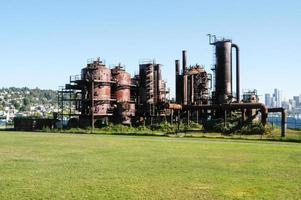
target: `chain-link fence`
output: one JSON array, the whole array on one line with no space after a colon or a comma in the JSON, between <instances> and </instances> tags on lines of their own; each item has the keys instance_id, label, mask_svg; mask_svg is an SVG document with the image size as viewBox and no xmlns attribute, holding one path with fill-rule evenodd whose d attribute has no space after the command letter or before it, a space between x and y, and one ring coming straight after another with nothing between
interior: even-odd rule
<instances>
[{"instance_id":1,"label":"chain-link fence","mask_svg":"<svg viewBox=\"0 0 301 200\"><path fill-rule=\"evenodd\" d=\"M287 127L293 129L301 129L301 119L292 117L288 117L287 120ZM280 128L281 124L281 117L279 116L269 116L268 118L268 122L273 126L279 126Z\"/></svg>"}]
</instances>

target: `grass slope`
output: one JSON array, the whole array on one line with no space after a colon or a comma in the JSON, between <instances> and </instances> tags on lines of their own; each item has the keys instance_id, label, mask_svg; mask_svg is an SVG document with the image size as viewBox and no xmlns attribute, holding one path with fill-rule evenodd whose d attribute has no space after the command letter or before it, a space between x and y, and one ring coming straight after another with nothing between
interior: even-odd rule
<instances>
[{"instance_id":1,"label":"grass slope","mask_svg":"<svg viewBox=\"0 0 301 200\"><path fill-rule=\"evenodd\" d=\"M151 137L91 135L83 135L40 133L28 133L0 132L0 199L301 199L301 145L294 143L265 142L199 139L190 139Z\"/></svg>"}]
</instances>

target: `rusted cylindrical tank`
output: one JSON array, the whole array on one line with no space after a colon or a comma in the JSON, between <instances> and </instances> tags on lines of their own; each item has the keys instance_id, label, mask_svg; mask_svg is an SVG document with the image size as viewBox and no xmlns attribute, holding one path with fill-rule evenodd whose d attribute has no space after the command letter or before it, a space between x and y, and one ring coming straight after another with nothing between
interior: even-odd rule
<instances>
[{"instance_id":1,"label":"rusted cylindrical tank","mask_svg":"<svg viewBox=\"0 0 301 200\"><path fill-rule=\"evenodd\" d=\"M114 77L114 78L116 81L116 92L115 90L116 100L118 102L129 102L130 100L130 91L131 79L131 75L127 72L123 70L119 70Z\"/></svg>"},{"instance_id":2,"label":"rusted cylindrical tank","mask_svg":"<svg viewBox=\"0 0 301 200\"><path fill-rule=\"evenodd\" d=\"M110 109L111 93L111 70L104 65L100 60L90 62L87 67L82 69L81 74L81 79L86 82L85 87L82 91L83 104L82 109L82 113L85 115L91 115L93 114L99 116L104 116L108 115L108 110Z\"/></svg>"},{"instance_id":3,"label":"rusted cylindrical tank","mask_svg":"<svg viewBox=\"0 0 301 200\"><path fill-rule=\"evenodd\" d=\"M111 70L103 65L101 65L91 69L93 80L98 81L96 82L100 82L109 83L111 80Z\"/></svg>"},{"instance_id":4,"label":"rusted cylindrical tank","mask_svg":"<svg viewBox=\"0 0 301 200\"><path fill-rule=\"evenodd\" d=\"M231 63L232 56L231 52L232 48L232 44L231 41L226 40L224 41L219 41L215 43L216 51L215 50L216 58L216 64L215 71L216 75L215 80L215 85L216 89L215 91L216 97L216 101L215 103L219 104L228 103L230 99L231 101L232 91L232 84L231 80L232 76Z\"/></svg>"},{"instance_id":5,"label":"rusted cylindrical tank","mask_svg":"<svg viewBox=\"0 0 301 200\"><path fill-rule=\"evenodd\" d=\"M103 104L95 105L93 111L94 111L94 115L98 115L99 116L104 115L102 116L108 115L108 109L110 109L110 104L108 103L101 103Z\"/></svg>"},{"instance_id":6,"label":"rusted cylindrical tank","mask_svg":"<svg viewBox=\"0 0 301 200\"><path fill-rule=\"evenodd\" d=\"M101 100L105 101L106 100L110 100L111 98L111 86L109 85L104 85L96 84L95 88L94 89L94 100Z\"/></svg>"},{"instance_id":7,"label":"rusted cylindrical tank","mask_svg":"<svg viewBox=\"0 0 301 200\"><path fill-rule=\"evenodd\" d=\"M119 70L115 76L116 82L117 85L128 86L132 85L131 84L131 75L127 72L123 70Z\"/></svg>"},{"instance_id":8,"label":"rusted cylindrical tank","mask_svg":"<svg viewBox=\"0 0 301 200\"><path fill-rule=\"evenodd\" d=\"M131 117L133 116L131 110L130 97L131 99L131 75L127 72L119 65L112 69L112 73L113 79L115 82L114 92L116 100L116 111L115 113L117 114L116 119L117 122L120 122L127 125L131 124Z\"/></svg>"},{"instance_id":9,"label":"rusted cylindrical tank","mask_svg":"<svg viewBox=\"0 0 301 200\"><path fill-rule=\"evenodd\" d=\"M94 90L94 102L95 100L94 113L96 115L107 115L110 108L111 90L111 84L110 86L111 78L111 70L104 65L100 64L95 66L91 68L91 75L95 83L93 84L95 85Z\"/></svg>"},{"instance_id":10,"label":"rusted cylindrical tank","mask_svg":"<svg viewBox=\"0 0 301 200\"><path fill-rule=\"evenodd\" d=\"M116 96L116 101L119 102L129 102L130 100L130 89L128 88L126 89L122 89L116 90L115 94Z\"/></svg>"}]
</instances>

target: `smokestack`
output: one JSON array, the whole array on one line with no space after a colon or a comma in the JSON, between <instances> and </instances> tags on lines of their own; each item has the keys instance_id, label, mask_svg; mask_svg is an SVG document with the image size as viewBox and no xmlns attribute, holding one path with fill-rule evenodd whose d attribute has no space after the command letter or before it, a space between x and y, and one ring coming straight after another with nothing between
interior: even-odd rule
<instances>
[{"instance_id":1,"label":"smokestack","mask_svg":"<svg viewBox=\"0 0 301 200\"><path fill-rule=\"evenodd\" d=\"M184 75L184 74L187 70L187 54L186 50L183 50L182 53L182 63L183 67L182 65L183 69L183 73L182 71L183 75Z\"/></svg>"},{"instance_id":2,"label":"smokestack","mask_svg":"<svg viewBox=\"0 0 301 200\"><path fill-rule=\"evenodd\" d=\"M180 67L180 60L175 60L175 81L176 89L175 87L176 93L176 101L177 103L181 103L182 99L181 101L181 85L180 80L181 82Z\"/></svg>"},{"instance_id":3,"label":"smokestack","mask_svg":"<svg viewBox=\"0 0 301 200\"><path fill-rule=\"evenodd\" d=\"M175 60L175 68L176 76L179 75L180 75L180 60Z\"/></svg>"}]
</instances>

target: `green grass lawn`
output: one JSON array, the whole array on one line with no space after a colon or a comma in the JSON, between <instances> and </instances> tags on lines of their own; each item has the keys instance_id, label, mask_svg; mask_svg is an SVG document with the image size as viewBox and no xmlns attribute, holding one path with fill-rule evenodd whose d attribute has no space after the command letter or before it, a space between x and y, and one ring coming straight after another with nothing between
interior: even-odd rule
<instances>
[{"instance_id":1,"label":"green grass lawn","mask_svg":"<svg viewBox=\"0 0 301 200\"><path fill-rule=\"evenodd\" d=\"M154 199L287 199L301 199L301 144L297 143L204 139L132 136L122 136L70 134L0 132L0 199Z\"/></svg>"}]
</instances>

